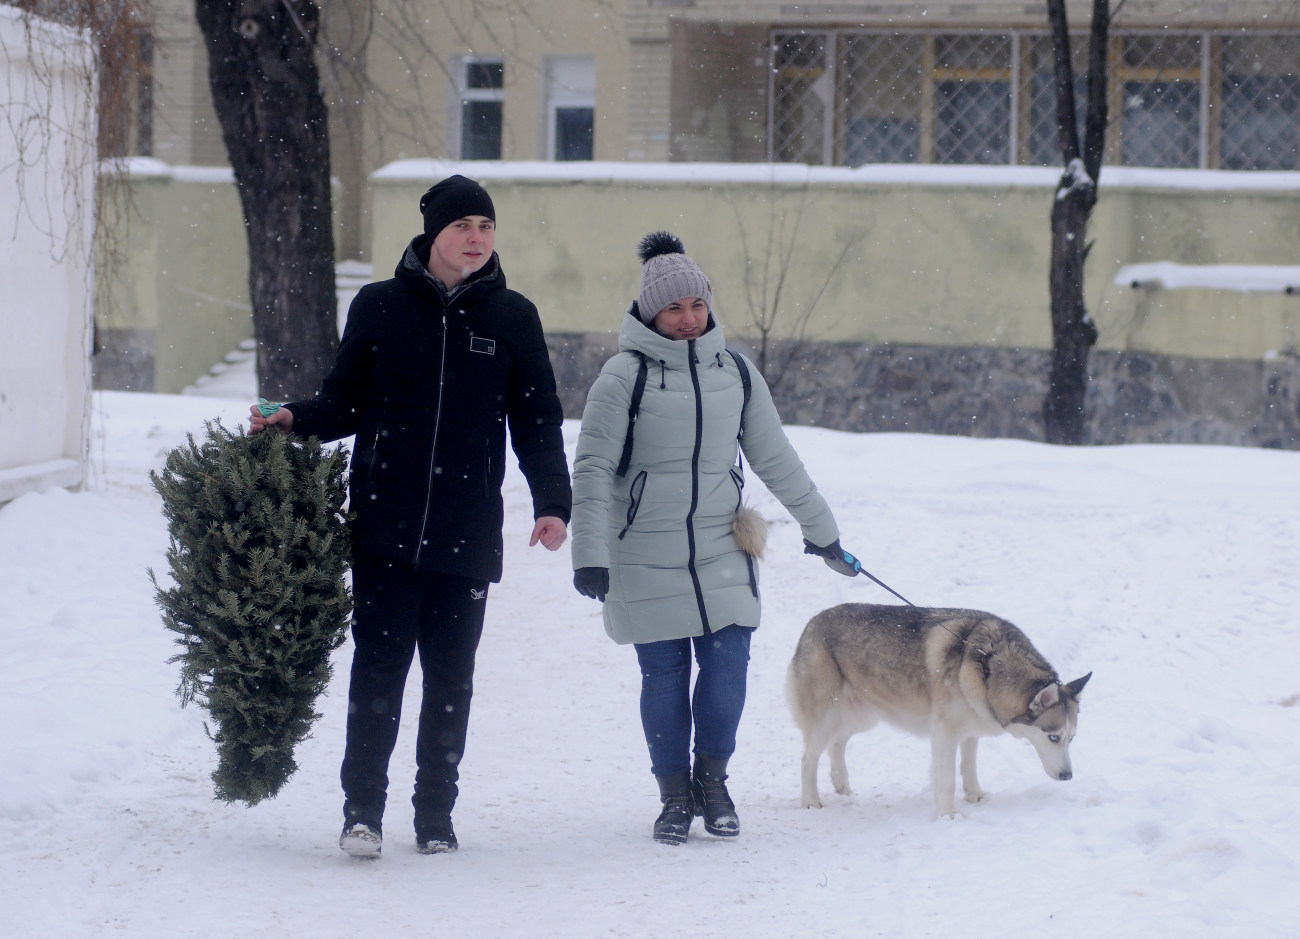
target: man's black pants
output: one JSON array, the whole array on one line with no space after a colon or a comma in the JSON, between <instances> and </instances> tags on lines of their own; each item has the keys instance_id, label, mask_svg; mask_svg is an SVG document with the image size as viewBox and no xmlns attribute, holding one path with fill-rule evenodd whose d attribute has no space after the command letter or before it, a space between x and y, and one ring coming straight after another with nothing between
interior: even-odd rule
<instances>
[{"instance_id":1,"label":"man's black pants","mask_svg":"<svg viewBox=\"0 0 1300 939\"><path fill-rule=\"evenodd\" d=\"M457 795L458 766L465 749L476 650L481 637L488 587L488 582L414 570L383 561L356 559L353 565L354 610L352 629L355 646L349 693L346 748L341 771L345 819L380 827L386 799L389 762L398 734L404 685L417 648L423 672L423 691L416 748L416 775L413 799L417 837L430 837L444 829Z\"/></svg>"}]
</instances>

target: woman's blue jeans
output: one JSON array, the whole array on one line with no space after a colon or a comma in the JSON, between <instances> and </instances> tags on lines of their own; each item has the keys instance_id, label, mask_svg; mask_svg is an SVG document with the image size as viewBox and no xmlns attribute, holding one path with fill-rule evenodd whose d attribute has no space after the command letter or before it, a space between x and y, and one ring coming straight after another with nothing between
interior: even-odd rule
<instances>
[{"instance_id":1,"label":"woman's blue jeans","mask_svg":"<svg viewBox=\"0 0 1300 939\"><path fill-rule=\"evenodd\" d=\"M736 733L744 705L752 628L733 625L704 636L635 645L642 675L640 706L643 727L655 777L691 771L691 732L694 725L694 752L715 758L728 759L735 751ZM698 669L693 696L690 691L692 644Z\"/></svg>"}]
</instances>

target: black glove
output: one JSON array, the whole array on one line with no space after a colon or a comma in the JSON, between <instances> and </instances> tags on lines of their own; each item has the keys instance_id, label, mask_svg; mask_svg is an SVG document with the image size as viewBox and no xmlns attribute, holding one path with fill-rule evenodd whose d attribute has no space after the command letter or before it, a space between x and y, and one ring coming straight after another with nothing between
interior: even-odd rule
<instances>
[{"instance_id":1,"label":"black glove","mask_svg":"<svg viewBox=\"0 0 1300 939\"><path fill-rule=\"evenodd\" d=\"M573 581L575 589L584 596L603 602L609 589L609 572L607 567L584 567L575 571Z\"/></svg>"},{"instance_id":2,"label":"black glove","mask_svg":"<svg viewBox=\"0 0 1300 939\"><path fill-rule=\"evenodd\" d=\"M856 576L861 570L861 564L855 557L844 550L837 539L829 545L824 547L819 547L804 538L805 553L815 555L823 558L828 567L840 574L851 577Z\"/></svg>"}]
</instances>

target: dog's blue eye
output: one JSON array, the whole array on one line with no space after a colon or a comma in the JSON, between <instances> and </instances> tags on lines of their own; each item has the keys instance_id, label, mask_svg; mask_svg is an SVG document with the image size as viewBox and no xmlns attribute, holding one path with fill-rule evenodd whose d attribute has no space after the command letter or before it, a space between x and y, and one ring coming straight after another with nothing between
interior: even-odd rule
<instances>
[{"instance_id":1,"label":"dog's blue eye","mask_svg":"<svg viewBox=\"0 0 1300 939\"><path fill-rule=\"evenodd\" d=\"M1049 741L1053 743L1059 743L1061 739L1060 735L1056 734L1049 734L1048 737Z\"/></svg>"}]
</instances>

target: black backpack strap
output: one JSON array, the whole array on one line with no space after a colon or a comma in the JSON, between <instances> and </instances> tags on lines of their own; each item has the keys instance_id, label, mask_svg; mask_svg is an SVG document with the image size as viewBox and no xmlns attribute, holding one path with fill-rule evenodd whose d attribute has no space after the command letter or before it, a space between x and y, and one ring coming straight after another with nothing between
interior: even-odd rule
<instances>
[{"instance_id":1,"label":"black backpack strap","mask_svg":"<svg viewBox=\"0 0 1300 939\"><path fill-rule=\"evenodd\" d=\"M630 465L634 436L634 426L637 419L648 375L648 358L637 350L630 350L638 357L639 363L628 410L629 422L619 463L614 475L621 478L625 476ZM739 436L743 437L745 412L750 401L752 384L749 369L742 355L729 348L727 351L735 363L742 383L743 399Z\"/></svg>"},{"instance_id":2,"label":"black backpack strap","mask_svg":"<svg viewBox=\"0 0 1300 939\"><path fill-rule=\"evenodd\" d=\"M743 356L732 349L726 349L737 367L742 384L743 392L743 402L739 436L743 438L745 412L748 406L751 395L751 379L748 367Z\"/></svg>"},{"instance_id":3,"label":"black backpack strap","mask_svg":"<svg viewBox=\"0 0 1300 939\"><path fill-rule=\"evenodd\" d=\"M646 356L633 350L633 354L637 355L639 362L637 374L634 384L628 410L628 426L621 456L615 475L620 478L626 475L630 462L633 446L634 426L637 418L647 379L648 369L648 362Z\"/></svg>"},{"instance_id":4,"label":"black backpack strap","mask_svg":"<svg viewBox=\"0 0 1300 939\"><path fill-rule=\"evenodd\" d=\"M737 368L742 384L743 397L742 410L737 438L738 444L743 440L745 425L745 417L751 394L751 377L744 356L728 347L727 352L732 358ZM738 448L737 459L741 475L741 485L743 486L744 461L742 452Z\"/></svg>"}]
</instances>

